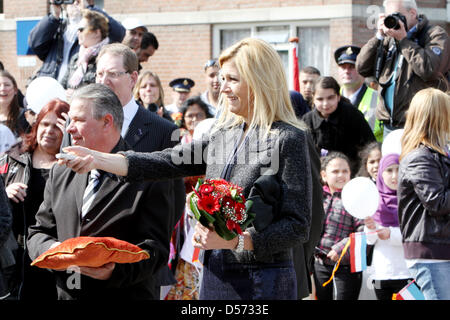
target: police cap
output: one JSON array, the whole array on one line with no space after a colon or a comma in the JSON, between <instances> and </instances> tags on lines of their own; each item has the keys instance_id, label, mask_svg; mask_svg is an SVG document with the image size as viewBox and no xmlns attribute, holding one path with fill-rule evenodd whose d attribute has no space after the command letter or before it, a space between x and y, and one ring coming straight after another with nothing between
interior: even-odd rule
<instances>
[{"instance_id":1,"label":"police cap","mask_svg":"<svg viewBox=\"0 0 450 320\"><path fill-rule=\"evenodd\" d=\"M174 91L183 92L190 92L190 90L195 84L196 83L192 80L188 78L178 78L173 80L169 83L170 88L171 87L172 87Z\"/></svg>"},{"instance_id":2,"label":"police cap","mask_svg":"<svg viewBox=\"0 0 450 320\"><path fill-rule=\"evenodd\" d=\"M338 65L340 65L346 63L355 64L356 62L356 58L362 48L356 46L350 45L346 45L348 46L343 46L337 49L334 54L335 60Z\"/></svg>"}]
</instances>

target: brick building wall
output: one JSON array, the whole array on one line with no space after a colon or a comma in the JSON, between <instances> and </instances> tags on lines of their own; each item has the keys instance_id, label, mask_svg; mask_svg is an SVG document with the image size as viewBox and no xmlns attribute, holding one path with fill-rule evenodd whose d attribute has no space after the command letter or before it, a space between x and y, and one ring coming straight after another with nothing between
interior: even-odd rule
<instances>
[{"instance_id":1,"label":"brick building wall","mask_svg":"<svg viewBox=\"0 0 450 320\"><path fill-rule=\"evenodd\" d=\"M198 0L103 0L104 10L120 21L129 16L135 16L141 19L158 38L160 47L147 63L143 64L144 69L150 69L160 75L165 91L167 105L171 102L169 82L176 77L191 77L196 83L193 94L205 91L202 65L209 59L218 55L219 36L218 25L226 28L259 25L268 26L282 24L290 25L291 30L297 30L297 23L301 26L324 26L329 28L329 69L325 72L336 76L336 68L332 53L340 46L351 43L361 46L375 33L366 27L370 14L366 9L370 6L382 6L382 0L234 0L220 1ZM21 89L25 89L26 79L42 64L36 56L34 66L31 60L28 66L18 66L18 58L16 54L16 19L39 18L48 12L48 0L4 0L3 13L0 17L0 59L6 67L16 78ZM418 7L433 16L427 15L435 23L439 23L449 31L450 0L417 0Z\"/></svg>"}]
</instances>

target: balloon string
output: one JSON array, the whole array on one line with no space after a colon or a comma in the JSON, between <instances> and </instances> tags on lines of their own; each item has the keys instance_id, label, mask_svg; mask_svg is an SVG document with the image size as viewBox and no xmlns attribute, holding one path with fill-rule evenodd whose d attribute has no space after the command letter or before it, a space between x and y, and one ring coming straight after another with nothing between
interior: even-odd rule
<instances>
[{"instance_id":1,"label":"balloon string","mask_svg":"<svg viewBox=\"0 0 450 320\"><path fill-rule=\"evenodd\" d=\"M329 280L323 284L323 288L324 287L329 284L334 277L334 276L336 272L339 267L341 261L347 250L350 245L351 241L351 237L349 237L349 239L343 249L339 259L335 265L331 276ZM371 234L376 234L377 232L377 230L373 231L367 232L362 232L360 233L365 233L366 235Z\"/></svg>"},{"instance_id":2,"label":"balloon string","mask_svg":"<svg viewBox=\"0 0 450 320\"><path fill-rule=\"evenodd\" d=\"M342 251L341 255L334 268L332 274L330 278L327 282L323 283L323 287L324 287L329 284L334 277L335 274L340 264L341 260L345 254L347 250L350 245L351 241L350 237Z\"/></svg>"}]
</instances>

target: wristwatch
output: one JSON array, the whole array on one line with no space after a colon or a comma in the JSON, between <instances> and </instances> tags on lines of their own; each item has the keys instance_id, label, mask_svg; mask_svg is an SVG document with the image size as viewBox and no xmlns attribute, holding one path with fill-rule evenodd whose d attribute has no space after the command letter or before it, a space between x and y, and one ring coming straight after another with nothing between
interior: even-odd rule
<instances>
[{"instance_id":1,"label":"wristwatch","mask_svg":"<svg viewBox=\"0 0 450 320\"><path fill-rule=\"evenodd\" d=\"M244 236L242 235L238 235L238 243L235 249L233 250L238 253L245 251L244 250Z\"/></svg>"}]
</instances>

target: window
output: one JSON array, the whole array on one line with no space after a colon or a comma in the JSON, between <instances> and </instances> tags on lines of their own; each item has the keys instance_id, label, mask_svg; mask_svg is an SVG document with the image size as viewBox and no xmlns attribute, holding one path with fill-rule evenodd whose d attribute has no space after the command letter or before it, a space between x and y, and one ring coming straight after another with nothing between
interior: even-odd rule
<instances>
[{"instance_id":1,"label":"window","mask_svg":"<svg viewBox=\"0 0 450 320\"><path fill-rule=\"evenodd\" d=\"M248 29L227 29L225 30L220 30L220 52L240 40L250 36L252 30Z\"/></svg>"},{"instance_id":2,"label":"window","mask_svg":"<svg viewBox=\"0 0 450 320\"><path fill-rule=\"evenodd\" d=\"M247 37L253 37L262 39L270 43L279 54L283 63L286 73L287 79L292 79L293 73L293 62L292 53L293 45L289 42L289 38L294 36L299 38L299 68L310 65L314 66L320 70L322 74L329 74L330 70L330 57L329 28L327 22L315 22L295 22L279 24L273 23L269 23L261 25L250 24L230 25L215 25L213 29L213 56L217 58L223 50L240 40ZM292 88L292 81L288 81L290 88Z\"/></svg>"},{"instance_id":3,"label":"window","mask_svg":"<svg viewBox=\"0 0 450 320\"><path fill-rule=\"evenodd\" d=\"M255 37L262 39L269 43L274 44L287 43L289 39L290 31L289 26L285 25L281 26L272 26L256 27Z\"/></svg>"},{"instance_id":4,"label":"window","mask_svg":"<svg viewBox=\"0 0 450 320\"><path fill-rule=\"evenodd\" d=\"M104 8L104 0L95 0L94 3L95 6L102 9Z\"/></svg>"},{"instance_id":5,"label":"window","mask_svg":"<svg viewBox=\"0 0 450 320\"><path fill-rule=\"evenodd\" d=\"M313 66L320 70L322 75L326 75L329 74L330 68L330 52L329 31L329 27L298 27L297 33L299 38L299 67L300 71L304 67L309 66Z\"/></svg>"}]
</instances>

